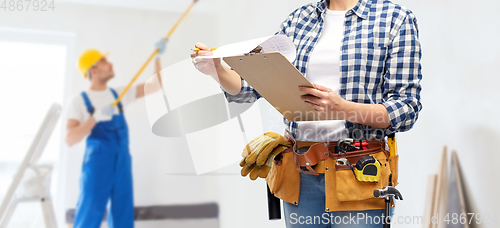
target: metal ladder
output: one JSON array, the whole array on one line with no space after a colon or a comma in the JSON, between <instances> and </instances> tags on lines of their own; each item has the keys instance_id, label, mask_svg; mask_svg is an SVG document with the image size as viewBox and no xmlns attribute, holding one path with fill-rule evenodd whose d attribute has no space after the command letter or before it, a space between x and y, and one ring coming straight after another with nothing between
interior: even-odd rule
<instances>
[{"instance_id":1,"label":"metal ladder","mask_svg":"<svg viewBox=\"0 0 500 228\"><path fill-rule=\"evenodd\" d=\"M40 157L54 129L61 114L62 109L60 105L55 103L51 107L46 115L44 120L35 137L26 155L17 171L11 184L0 206L0 228L6 228L18 203L30 201L39 201L41 204L46 228L55 228L57 227L54 210L48 190L48 186L44 186L42 178L42 170L46 167L37 164ZM18 198L14 196L25 174L28 169L30 169L35 173L36 187L38 191L37 196L29 198Z\"/></svg>"}]
</instances>

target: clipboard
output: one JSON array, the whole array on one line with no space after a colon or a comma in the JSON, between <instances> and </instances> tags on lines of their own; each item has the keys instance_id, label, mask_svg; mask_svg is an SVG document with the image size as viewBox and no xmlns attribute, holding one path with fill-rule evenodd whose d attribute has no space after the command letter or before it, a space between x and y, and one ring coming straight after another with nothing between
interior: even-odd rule
<instances>
[{"instance_id":1,"label":"clipboard","mask_svg":"<svg viewBox=\"0 0 500 228\"><path fill-rule=\"evenodd\" d=\"M261 95L283 115L288 121L314 121L321 120L312 107L300 99L301 96L306 94L298 90L298 86L314 87L312 83L297 69L288 59L279 52L267 52L269 53L252 54L240 56L224 57L223 60L230 66Z\"/></svg>"}]
</instances>

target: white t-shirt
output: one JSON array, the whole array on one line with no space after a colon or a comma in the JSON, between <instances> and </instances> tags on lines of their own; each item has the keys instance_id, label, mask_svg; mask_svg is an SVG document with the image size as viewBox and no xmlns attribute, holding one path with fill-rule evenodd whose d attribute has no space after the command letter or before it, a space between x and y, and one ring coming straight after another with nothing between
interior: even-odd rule
<instances>
[{"instance_id":1,"label":"white t-shirt","mask_svg":"<svg viewBox=\"0 0 500 228\"><path fill-rule=\"evenodd\" d=\"M331 89L338 94L340 91L340 55L342 40L344 36L344 23L346 11L334 11L327 9L324 15L324 25L319 39L311 54L306 71L306 77L312 82L326 87ZM345 120L329 120L327 121L299 121L296 130L296 140L301 141L323 142L328 141L335 141L342 138L347 138L347 131L345 127Z\"/></svg>"},{"instance_id":2,"label":"white t-shirt","mask_svg":"<svg viewBox=\"0 0 500 228\"><path fill-rule=\"evenodd\" d=\"M78 93L72 98L68 107L67 119L73 119L77 120L81 123L85 122L90 116L81 93ZM89 89L85 91L90 101L92 106L96 109L104 107L112 104L116 100L113 94L108 87L104 90L100 91L91 90ZM135 101L136 99L137 86L132 86L129 90L120 101L123 107ZM125 87L120 87L118 88L113 88L118 96L122 92ZM115 108L115 114L120 114L117 105Z\"/></svg>"}]
</instances>

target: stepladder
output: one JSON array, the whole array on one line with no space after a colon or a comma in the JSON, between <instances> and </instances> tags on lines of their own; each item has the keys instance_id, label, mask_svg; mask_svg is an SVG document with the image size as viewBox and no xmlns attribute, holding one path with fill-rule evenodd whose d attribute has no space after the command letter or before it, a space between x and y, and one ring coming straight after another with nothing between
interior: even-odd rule
<instances>
[{"instance_id":1,"label":"stepladder","mask_svg":"<svg viewBox=\"0 0 500 228\"><path fill-rule=\"evenodd\" d=\"M61 106L58 104L53 104L46 115L25 156L16 172L0 206L0 228L4 228L8 227L10 219L19 203L28 202L40 202L44 221L46 228L55 228L57 227L52 200L50 196L50 183L52 171L52 166L39 164L39 160L52 133L57 123L61 113Z\"/></svg>"}]
</instances>

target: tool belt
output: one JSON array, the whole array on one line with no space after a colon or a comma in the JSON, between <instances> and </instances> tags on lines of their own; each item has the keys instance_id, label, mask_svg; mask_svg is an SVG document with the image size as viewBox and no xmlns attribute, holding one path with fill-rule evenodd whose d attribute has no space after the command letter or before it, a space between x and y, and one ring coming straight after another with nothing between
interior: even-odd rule
<instances>
[{"instance_id":1,"label":"tool belt","mask_svg":"<svg viewBox=\"0 0 500 228\"><path fill-rule=\"evenodd\" d=\"M385 148L386 142L382 139L373 139L360 142L347 139L329 142L307 142L295 141L293 137L286 131L284 137L294 146L289 148L276 157L267 179L268 184L272 193L277 197L290 203L298 205L298 201L300 189L300 173L312 175L317 175L324 172L325 178L325 194L326 200L325 211L361 210L382 209L385 207L384 201L379 199L375 199L373 195L373 191L390 185L397 186L398 156L390 156L390 152ZM359 181L354 172L354 165L365 156L372 156L380 165L380 178L375 182L369 182ZM351 164L351 165L339 163L339 159Z\"/></svg>"},{"instance_id":2,"label":"tool belt","mask_svg":"<svg viewBox=\"0 0 500 228\"><path fill-rule=\"evenodd\" d=\"M342 158L346 158L351 164L355 164L361 158L385 148L385 141L376 139L366 140L360 142L347 139L337 141L325 142L306 142L296 141L286 130L284 137L294 146L286 150L282 153L293 152L297 170L305 174L317 175L325 172L324 160L331 158L335 160ZM336 168L343 170L348 170L350 169L347 165Z\"/></svg>"}]
</instances>

